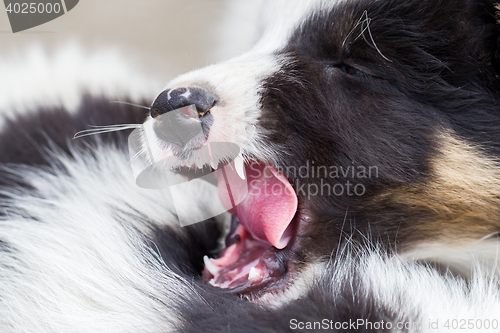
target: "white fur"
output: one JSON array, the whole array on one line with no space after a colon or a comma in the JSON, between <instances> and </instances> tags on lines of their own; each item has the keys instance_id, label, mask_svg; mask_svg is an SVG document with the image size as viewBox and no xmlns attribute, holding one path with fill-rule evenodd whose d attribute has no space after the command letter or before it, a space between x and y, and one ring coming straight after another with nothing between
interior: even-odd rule
<instances>
[{"instance_id":1,"label":"white fur","mask_svg":"<svg viewBox=\"0 0 500 333\"><path fill-rule=\"evenodd\" d=\"M7 218L0 221L0 238L16 250L0 253L0 326L3 332L156 332L162 327L166 330L176 321L169 307L169 301L181 287L173 274L164 274L168 269L162 263L152 244L144 244L140 237L142 233L148 235L148 226L145 220L153 220L157 223L175 221L169 210L168 202L161 191L143 190L136 186L130 171L126 153L103 148L97 151L98 159L94 160L88 155L78 155L75 161L62 157L58 159L66 166L68 176L61 171L53 174L34 169L22 171L22 177L30 181L38 192L8 194L13 200ZM161 296L161 290L166 290L170 295Z\"/></svg>"},{"instance_id":2,"label":"white fur","mask_svg":"<svg viewBox=\"0 0 500 333\"><path fill-rule=\"evenodd\" d=\"M182 296L198 301L201 297L191 289L189 282L175 275L162 261L153 242L143 242L142 237L151 233L147 220L156 225L167 224L174 219L170 211L169 200L161 191L141 189L135 185L126 154L118 149L98 148L95 159L87 153L75 153L76 160L54 154L53 159L61 161L65 169L53 174L35 169L13 170L9 171L25 178L34 186L34 190L22 190L8 194L12 201L8 217L0 220L0 236L14 251L0 252L0 326L3 332L149 332L168 331L175 328L182 316L175 311L175 306L183 302ZM362 284L353 286L355 293L372 295L379 305L401 315L401 322L410 318L423 327L422 332L433 332L428 327L429 320L444 323L447 318L496 319L500 310L500 296L497 281L477 269L469 287L461 279L440 275L435 271L397 257L388 258L377 251L368 252L359 257L339 255L340 261L329 267L317 265L300 279L302 283L289 299L299 298L306 288L328 275L327 271L335 272L331 281L335 292L352 284L353 276L361 277Z\"/></svg>"},{"instance_id":3,"label":"white fur","mask_svg":"<svg viewBox=\"0 0 500 333\"><path fill-rule=\"evenodd\" d=\"M489 277L476 267L474 276L469 285L462 279L451 276L442 276L436 271L425 266L407 262L397 257L389 258L375 251L361 258L358 263L356 258L349 259L340 265L333 282L336 286L339 280L349 281L349 277L357 271L363 279L360 289L375 296L378 304L381 308L385 307L391 313L398 314L397 322L403 322L408 321L408 317L415 323L421 325L419 329L413 329L409 332L457 332L465 330L445 329L446 320L458 319L489 320L499 319L500 307L500 286L496 278ZM474 329L469 331L480 332L487 331L491 332L500 330L493 330ZM437 330L428 325L437 321L439 325Z\"/></svg>"},{"instance_id":4,"label":"white fur","mask_svg":"<svg viewBox=\"0 0 500 333\"><path fill-rule=\"evenodd\" d=\"M306 17L315 12L330 8L345 0L302 0L293 2L281 0L263 2L259 1L254 6L260 10L250 11L259 29L251 31L251 39L261 35L260 40L247 52L230 60L184 74L171 81L165 89L209 86L219 97L218 104L210 110L214 120L207 142L229 142L237 144L242 150L243 156L251 155L263 161L272 162L279 158L280 147L272 146L261 138L266 134L263 129L257 126L257 119L262 115L259 103L259 94L264 80L276 73L287 60L285 56L274 54L285 46L293 31L297 29ZM171 155L169 147L160 140L149 140L153 144L150 148L153 153L152 160L161 159ZM232 4L231 17L237 17L247 6L239 1ZM146 124L146 137L155 137L150 123L155 121L151 117ZM256 20L255 16L256 12L260 12L260 20ZM199 158L194 151L193 157L194 163ZM228 30L227 23L220 26ZM209 164L210 160L203 163ZM246 37L242 43L246 43Z\"/></svg>"},{"instance_id":5,"label":"white fur","mask_svg":"<svg viewBox=\"0 0 500 333\"><path fill-rule=\"evenodd\" d=\"M260 25L265 28L265 32L259 42L249 51L228 61L213 65L184 74L171 81L165 89L183 88L201 86L209 86L219 97L218 104L210 110L214 120L207 142L229 142L237 144L241 149L244 156L250 154L262 160L272 162L281 150L279 147L272 147L262 139L265 134L262 129L257 128L257 119L262 115L259 103L259 94L264 79L278 71L285 59L279 56L275 56L274 52L283 47L294 29L299 25L302 18L318 6L318 2L312 1L299 1L293 6L286 2L279 0L262 4L263 19ZM149 140L152 160L160 160L171 155L168 145L158 140ZM145 125L145 131L148 138L155 136L151 123L156 120L149 118ZM198 157L194 151L193 161L197 161ZM240 4L235 4L235 8L240 8ZM209 164L210 160L203 163Z\"/></svg>"},{"instance_id":6,"label":"white fur","mask_svg":"<svg viewBox=\"0 0 500 333\"><path fill-rule=\"evenodd\" d=\"M214 120L207 142L228 142L237 144L245 153L251 153L264 160L268 160L279 150L271 149L262 143L262 134L254 129L261 112L258 103L261 79L278 69L278 64L275 58L269 55L254 53L248 53L230 61L220 64L210 66L178 77L169 84L169 88L187 87L207 82L214 87L220 97L220 102L210 110ZM152 160L158 161L171 155L167 145L159 140L149 140L149 148L153 155ZM145 124L145 131L148 138L156 137L152 128L153 119L149 118ZM195 152L193 159L197 157ZM204 162L208 164L209 160Z\"/></svg>"}]
</instances>

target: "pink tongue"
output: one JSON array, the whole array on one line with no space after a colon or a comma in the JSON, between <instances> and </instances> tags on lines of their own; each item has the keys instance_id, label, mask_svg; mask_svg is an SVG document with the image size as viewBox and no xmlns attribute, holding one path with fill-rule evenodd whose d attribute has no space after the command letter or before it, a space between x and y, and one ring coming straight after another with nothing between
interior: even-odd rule
<instances>
[{"instance_id":1,"label":"pink tongue","mask_svg":"<svg viewBox=\"0 0 500 333\"><path fill-rule=\"evenodd\" d=\"M286 247L292 235L292 227L290 224L297 210L298 203L296 193L286 178L270 166L257 163L245 166L246 176L248 183L248 195L237 207L237 215L242 225L251 233L253 237L270 243L275 247L279 249Z\"/></svg>"}]
</instances>

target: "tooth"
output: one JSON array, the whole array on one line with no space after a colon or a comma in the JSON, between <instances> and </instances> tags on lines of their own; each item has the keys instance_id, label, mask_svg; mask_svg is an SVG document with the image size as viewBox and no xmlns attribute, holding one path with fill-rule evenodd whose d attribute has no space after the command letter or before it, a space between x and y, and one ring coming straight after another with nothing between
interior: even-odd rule
<instances>
[{"instance_id":1,"label":"tooth","mask_svg":"<svg viewBox=\"0 0 500 333\"><path fill-rule=\"evenodd\" d=\"M209 279L209 284L215 287L218 287L217 283L216 283L214 278L213 277L210 281Z\"/></svg>"},{"instance_id":2,"label":"tooth","mask_svg":"<svg viewBox=\"0 0 500 333\"><path fill-rule=\"evenodd\" d=\"M242 180L245 180L244 166L244 162L241 154L234 159L235 168L237 173Z\"/></svg>"},{"instance_id":3,"label":"tooth","mask_svg":"<svg viewBox=\"0 0 500 333\"><path fill-rule=\"evenodd\" d=\"M196 166L198 169L202 169L203 167L203 162L201 160L197 160L196 162Z\"/></svg>"},{"instance_id":4,"label":"tooth","mask_svg":"<svg viewBox=\"0 0 500 333\"><path fill-rule=\"evenodd\" d=\"M211 166L213 169L217 169L218 165L218 159L214 157L215 158L211 159Z\"/></svg>"},{"instance_id":5,"label":"tooth","mask_svg":"<svg viewBox=\"0 0 500 333\"><path fill-rule=\"evenodd\" d=\"M209 158L211 161L213 158L211 150L211 146L209 142L206 143L206 144L208 152Z\"/></svg>"},{"instance_id":6,"label":"tooth","mask_svg":"<svg viewBox=\"0 0 500 333\"><path fill-rule=\"evenodd\" d=\"M249 272L248 280L253 281L260 280L262 277L259 273L255 267L252 267Z\"/></svg>"},{"instance_id":7,"label":"tooth","mask_svg":"<svg viewBox=\"0 0 500 333\"><path fill-rule=\"evenodd\" d=\"M216 276L220 269L220 267L211 262L210 258L209 257L205 255L203 258L205 264L205 268L213 275Z\"/></svg>"}]
</instances>

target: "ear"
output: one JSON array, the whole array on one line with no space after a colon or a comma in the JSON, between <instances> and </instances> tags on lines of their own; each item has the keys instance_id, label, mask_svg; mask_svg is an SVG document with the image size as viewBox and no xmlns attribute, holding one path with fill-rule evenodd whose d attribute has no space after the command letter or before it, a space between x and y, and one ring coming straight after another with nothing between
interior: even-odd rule
<instances>
[{"instance_id":1,"label":"ear","mask_svg":"<svg viewBox=\"0 0 500 333\"><path fill-rule=\"evenodd\" d=\"M482 9L481 16L485 25L485 33L486 41L485 45L487 48L489 44L491 55L491 64L496 74L497 82L499 81L500 69L500 1L481 0L476 2Z\"/></svg>"},{"instance_id":2,"label":"ear","mask_svg":"<svg viewBox=\"0 0 500 333\"><path fill-rule=\"evenodd\" d=\"M471 22L477 22L476 30L474 34L477 38L477 54L482 66L481 70L490 84L494 87L496 91L500 93L500 0L493 1L491 0L470 0L468 3L469 12L474 16L470 17Z\"/></svg>"},{"instance_id":3,"label":"ear","mask_svg":"<svg viewBox=\"0 0 500 333\"><path fill-rule=\"evenodd\" d=\"M493 65L498 76L499 74L500 76L500 3L495 1L496 3L491 10L494 11L495 15L494 14L496 21L496 36L495 49L493 59Z\"/></svg>"}]
</instances>

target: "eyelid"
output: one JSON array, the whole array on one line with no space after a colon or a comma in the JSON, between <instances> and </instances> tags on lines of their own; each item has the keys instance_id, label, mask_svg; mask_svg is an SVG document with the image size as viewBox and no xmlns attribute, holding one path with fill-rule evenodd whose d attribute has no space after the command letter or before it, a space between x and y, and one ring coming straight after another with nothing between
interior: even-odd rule
<instances>
[{"instance_id":1,"label":"eyelid","mask_svg":"<svg viewBox=\"0 0 500 333\"><path fill-rule=\"evenodd\" d=\"M330 64L326 67L332 68L336 68L339 69L343 72L348 75L356 76L371 75L360 69L347 63L339 63L337 64Z\"/></svg>"},{"instance_id":2,"label":"eyelid","mask_svg":"<svg viewBox=\"0 0 500 333\"><path fill-rule=\"evenodd\" d=\"M361 75L365 75L367 74L357 68L349 65L347 64L343 64L338 67L342 70L341 71L349 75L357 76Z\"/></svg>"},{"instance_id":3,"label":"eyelid","mask_svg":"<svg viewBox=\"0 0 500 333\"><path fill-rule=\"evenodd\" d=\"M364 66L358 65L360 64L353 65L348 61L344 61L346 62L331 63L326 67L340 69L340 66L344 65L349 66L355 69L360 72L361 75L363 75L374 78L383 79L384 79L384 76L379 73L375 72L372 70Z\"/></svg>"}]
</instances>

